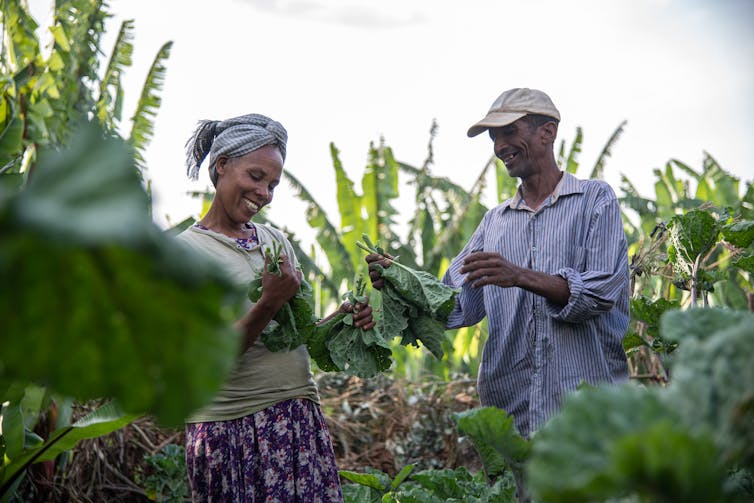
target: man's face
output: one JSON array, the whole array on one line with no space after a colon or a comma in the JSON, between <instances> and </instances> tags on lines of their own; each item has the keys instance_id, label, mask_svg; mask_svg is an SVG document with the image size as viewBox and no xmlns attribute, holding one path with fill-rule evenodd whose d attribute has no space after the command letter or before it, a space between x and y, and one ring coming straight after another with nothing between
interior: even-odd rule
<instances>
[{"instance_id":1,"label":"man's face","mask_svg":"<svg viewBox=\"0 0 754 503\"><path fill-rule=\"evenodd\" d=\"M533 128L522 118L506 126L489 129L489 133L494 143L494 154L503 161L510 176L525 178L533 173L539 161L546 151L538 133L542 126L538 128Z\"/></svg>"}]
</instances>

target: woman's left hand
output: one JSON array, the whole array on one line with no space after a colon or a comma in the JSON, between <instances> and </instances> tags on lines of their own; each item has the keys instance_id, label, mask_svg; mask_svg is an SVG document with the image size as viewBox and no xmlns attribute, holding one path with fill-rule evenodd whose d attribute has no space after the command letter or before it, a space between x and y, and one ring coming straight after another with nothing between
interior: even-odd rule
<instances>
[{"instance_id":1,"label":"woman's left hand","mask_svg":"<svg viewBox=\"0 0 754 503\"><path fill-rule=\"evenodd\" d=\"M368 299L363 303L359 302L353 305L349 302L345 302L340 306L339 311L343 313L353 313L354 326L366 330L370 330L377 324L373 317L373 311Z\"/></svg>"}]
</instances>

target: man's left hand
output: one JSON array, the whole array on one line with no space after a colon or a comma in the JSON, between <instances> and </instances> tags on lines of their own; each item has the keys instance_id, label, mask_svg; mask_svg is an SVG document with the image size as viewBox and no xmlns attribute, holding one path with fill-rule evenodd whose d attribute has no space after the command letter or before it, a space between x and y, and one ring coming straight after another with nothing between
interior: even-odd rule
<instances>
[{"instance_id":1,"label":"man's left hand","mask_svg":"<svg viewBox=\"0 0 754 503\"><path fill-rule=\"evenodd\" d=\"M464 260L460 272L467 275L465 282L471 283L476 288L488 285L496 285L502 287L510 287L517 286L521 269L517 266L513 264L498 253L486 252L475 252L468 255Z\"/></svg>"}]
</instances>

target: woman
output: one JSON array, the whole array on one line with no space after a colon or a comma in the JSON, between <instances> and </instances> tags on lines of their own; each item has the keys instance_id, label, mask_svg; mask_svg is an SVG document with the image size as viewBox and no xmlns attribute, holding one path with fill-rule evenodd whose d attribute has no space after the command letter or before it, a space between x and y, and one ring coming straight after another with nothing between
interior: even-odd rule
<instances>
[{"instance_id":1,"label":"woman","mask_svg":"<svg viewBox=\"0 0 754 503\"><path fill-rule=\"evenodd\" d=\"M221 121L202 121L187 144L188 175L196 180L200 165L209 153L209 176L217 191L206 216L178 237L188 245L213 259L239 283L245 285L262 273L263 295L236 324L244 336L243 350L237 365L213 402L186 420L186 460L193 500L246 502L269 501L329 502L343 500L331 441L319 403L318 391L310 369L310 359L305 346L289 351L269 352L260 340L260 334L281 307L298 291L301 276L291 244L279 230L250 221L271 199L281 178L288 134L281 124L262 115L252 114ZM263 251L275 242L283 246L281 275L267 273ZM355 325L368 329L374 326L371 307L365 304L353 306L344 303L338 311L354 311Z\"/></svg>"}]
</instances>

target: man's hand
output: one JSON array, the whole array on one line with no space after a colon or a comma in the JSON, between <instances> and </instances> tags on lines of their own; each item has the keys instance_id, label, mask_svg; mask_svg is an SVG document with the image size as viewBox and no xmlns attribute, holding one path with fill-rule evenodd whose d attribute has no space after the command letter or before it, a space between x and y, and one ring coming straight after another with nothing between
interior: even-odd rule
<instances>
[{"instance_id":1,"label":"man's hand","mask_svg":"<svg viewBox=\"0 0 754 503\"><path fill-rule=\"evenodd\" d=\"M368 265L370 280L374 289L380 290L384 285L384 279L376 268L374 268L374 264L379 264L384 268L389 267L393 257L390 255L382 255L374 253L370 253L364 258Z\"/></svg>"},{"instance_id":2,"label":"man's hand","mask_svg":"<svg viewBox=\"0 0 754 503\"><path fill-rule=\"evenodd\" d=\"M503 257L499 253L485 252L473 252L464 259L460 272L464 274L468 274L465 281L472 284L475 289L487 285L496 285L502 287L511 287L519 285L519 280L522 270L520 267L516 266Z\"/></svg>"},{"instance_id":3,"label":"man's hand","mask_svg":"<svg viewBox=\"0 0 754 503\"><path fill-rule=\"evenodd\" d=\"M468 274L465 281L471 283L472 287L477 288L489 285L496 285L502 287L518 287L544 297L560 306L564 306L568 303L570 296L570 288L568 282L562 277L516 266L499 254L490 252L473 252L464 259L464 264L459 271L464 274Z\"/></svg>"}]
</instances>

